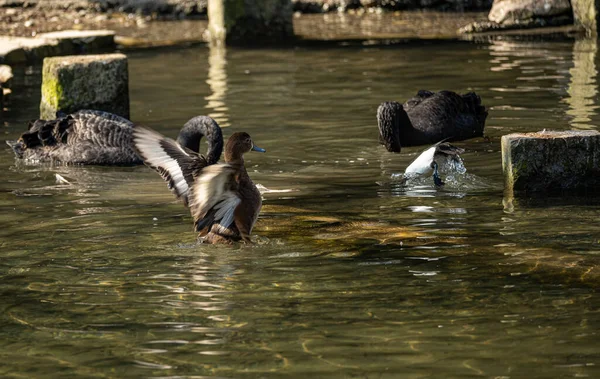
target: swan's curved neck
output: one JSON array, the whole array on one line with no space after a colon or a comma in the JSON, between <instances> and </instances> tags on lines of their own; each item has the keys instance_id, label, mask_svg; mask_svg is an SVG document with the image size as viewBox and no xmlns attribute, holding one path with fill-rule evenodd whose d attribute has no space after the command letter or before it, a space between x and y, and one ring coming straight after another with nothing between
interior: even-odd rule
<instances>
[{"instance_id":1,"label":"swan's curved neck","mask_svg":"<svg viewBox=\"0 0 600 379\"><path fill-rule=\"evenodd\" d=\"M223 150L223 138L221 129L215 120L207 116L198 116L191 119L184 125L180 131L177 141L180 145L198 153L202 137L205 137L208 145L206 157L209 164L214 164L218 161Z\"/></svg>"},{"instance_id":2,"label":"swan's curved neck","mask_svg":"<svg viewBox=\"0 0 600 379\"><path fill-rule=\"evenodd\" d=\"M377 118L379 130L379 142L384 145L389 152L400 152L401 148L401 128L412 128L412 124L411 124L407 114L400 103L396 102L384 102L379 107L377 111Z\"/></svg>"}]
</instances>

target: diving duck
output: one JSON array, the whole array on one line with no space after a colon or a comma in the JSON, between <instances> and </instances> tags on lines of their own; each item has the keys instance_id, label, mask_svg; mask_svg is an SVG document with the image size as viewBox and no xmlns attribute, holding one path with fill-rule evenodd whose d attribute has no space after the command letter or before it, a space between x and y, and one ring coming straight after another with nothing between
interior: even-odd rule
<instances>
[{"instance_id":1,"label":"diving duck","mask_svg":"<svg viewBox=\"0 0 600 379\"><path fill-rule=\"evenodd\" d=\"M384 102L379 105L377 112L377 118L379 130L379 141L391 152L400 152L402 146L415 146L435 143L442 140L457 141L482 136L486 118L488 113L479 96L472 92L462 95L449 91L433 92L422 90L403 105L394 101Z\"/></svg>"},{"instance_id":2,"label":"diving duck","mask_svg":"<svg viewBox=\"0 0 600 379\"><path fill-rule=\"evenodd\" d=\"M445 184L441 179L439 173L439 166L451 161L462 166L462 160L460 156L464 151L464 149L454 146L446 142L440 142L425 150L407 167L404 173L404 177L406 180L421 176L427 176L433 172L433 178L435 186L442 186Z\"/></svg>"},{"instance_id":3,"label":"diving duck","mask_svg":"<svg viewBox=\"0 0 600 379\"><path fill-rule=\"evenodd\" d=\"M146 127L134 126L133 137L135 147L146 164L158 172L168 184L173 193L189 207L194 223L194 227L205 243L231 243L239 241L251 243L250 236L262 205L260 192L250 178L244 165L244 154L251 151L266 152L261 148L255 146L250 136L244 132L233 133L229 138L225 147L225 163L218 163L181 145Z\"/></svg>"},{"instance_id":4,"label":"diving duck","mask_svg":"<svg viewBox=\"0 0 600 379\"><path fill-rule=\"evenodd\" d=\"M68 164L129 165L143 163L143 159L137 153L133 145L132 135L134 123L117 115L102 111L92 110L81 110L71 114L58 113L55 120L37 120L30 123L27 132L23 133L17 141L6 141L17 157L32 162L58 162ZM215 162L219 159L223 146L221 130L212 119L204 116L193 117L181 129L178 139L179 144L198 153L200 140L205 135L208 145L207 158Z\"/></svg>"}]
</instances>

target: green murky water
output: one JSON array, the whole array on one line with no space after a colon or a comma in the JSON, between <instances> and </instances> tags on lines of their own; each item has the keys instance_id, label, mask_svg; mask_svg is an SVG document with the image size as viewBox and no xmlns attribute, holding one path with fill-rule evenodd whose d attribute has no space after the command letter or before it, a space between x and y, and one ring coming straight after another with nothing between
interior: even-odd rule
<instances>
[{"instance_id":1,"label":"green murky water","mask_svg":"<svg viewBox=\"0 0 600 379\"><path fill-rule=\"evenodd\" d=\"M205 48L130 53L132 118L173 136L186 120L197 114L209 114L221 122L226 136L237 130L247 131L268 154L248 154L247 166L254 181L274 191L264 193L264 209L256 225L254 247L197 246L188 212L175 201L158 175L144 167L39 167L16 164L8 147L0 149L0 249L0 377L225 378L329 377L352 378L515 378L600 377L600 299L596 293L600 279L600 200L575 198L530 199L513 202L503 198L499 137L510 132L547 129L596 128L598 87L596 44L566 42L540 43L497 42L490 44L451 43L361 48L211 51ZM377 143L375 109L381 100L404 100L420 89L476 90L490 109L485 138L461 142L468 173L436 191L428 180L408 188L399 187L389 176L402 171L421 149L407 147L400 156L387 153ZM39 67L16 70L13 99L2 130L5 138L15 138L27 120L35 118L39 102ZM71 184L56 184L56 172Z\"/></svg>"}]
</instances>

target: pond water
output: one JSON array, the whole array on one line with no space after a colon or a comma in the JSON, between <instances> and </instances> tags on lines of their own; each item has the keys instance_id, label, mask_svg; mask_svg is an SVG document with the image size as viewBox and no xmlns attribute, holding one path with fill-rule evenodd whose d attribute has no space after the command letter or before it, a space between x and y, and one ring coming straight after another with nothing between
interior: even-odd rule
<instances>
[{"instance_id":1,"label":"pond water","mask_svg":"<svg viewBox=\"0 0 600 379\"><path fill-rule=\"evenodd\" d=\"M267 154L247 154L247 168L254 181L265 187L264 207L256 226L253 246L198 246L188 211L172 197L159 175L145 167L69 167L29 166L15 161L8 147L0 148L0 247L0 377L222 378L335 377L346 378L514 378L599 377L600 284L600 200L593 198L566 197L511 200L503 197L499 137L505 134L545 129L595 129L599 122L596 44L587 42L495 42L485 43L450 42L362 47L210 50L206 47L129 53L132 119L174 137L184 121L198 114L212 115L224 128L225 137L237 130L247 131ZM387 153L377 142L376 109L381 100L406 100L420 89L477 91L489 108L486 137L455 143L465 149L466 174L448 178L446 188L436 189L430 179L404 187L393 180L423 148L405 148L401 154ZM12 101L2 129L5 139L17 137L27 121L38 116L40 67L16 69ZM55 174L63 176L69 183L57 184Z\"/></svg>"}]
</instances>

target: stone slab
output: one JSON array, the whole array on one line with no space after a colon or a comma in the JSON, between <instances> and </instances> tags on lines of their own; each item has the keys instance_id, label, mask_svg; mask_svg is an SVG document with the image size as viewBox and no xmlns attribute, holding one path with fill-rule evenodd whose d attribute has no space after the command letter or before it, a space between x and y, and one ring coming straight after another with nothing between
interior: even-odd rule
<instances>
[{"instance_id":1,"label":"stone slab","mask_svg":"<svg viewBox=\"0 0 600 379\"><path fill-rule=\"evenodd\" d=\"M115 32L108 30L82 31L72 30L47 33L42 33L33 38L0 36L0 62L8 64L29 63L37 62L42 60L46 57L104 51L115 48Z\"/></svg>"},{"instance_id":2,"label":"stone slab","mask_svg":"<svg viewBox=\"0 0 600 379\"><path fill-rule=\"evenodd\" d=\"M103 54L99 55L83 55L45 58L42 73L42 96L40 104L40 119L52 119L59 110L67 113L71 113L81 109L93 109L107 111L124 117L129 118L128 63L125 54Z\"/></svg>"},{"instance_id":3,"label":"stone slab","mask_svg":"<svg viewBox=\"0 0 600 379\"><path fill-rule=\"evenodd\" d=\"M501 140L502 150L502 163L505 181L505 189L508 194L546 193L592 191L597 193L600 185L600 131L576 131L545 131L533 133L517 133L503 136Z\"/></svg>"}]
</instances>

